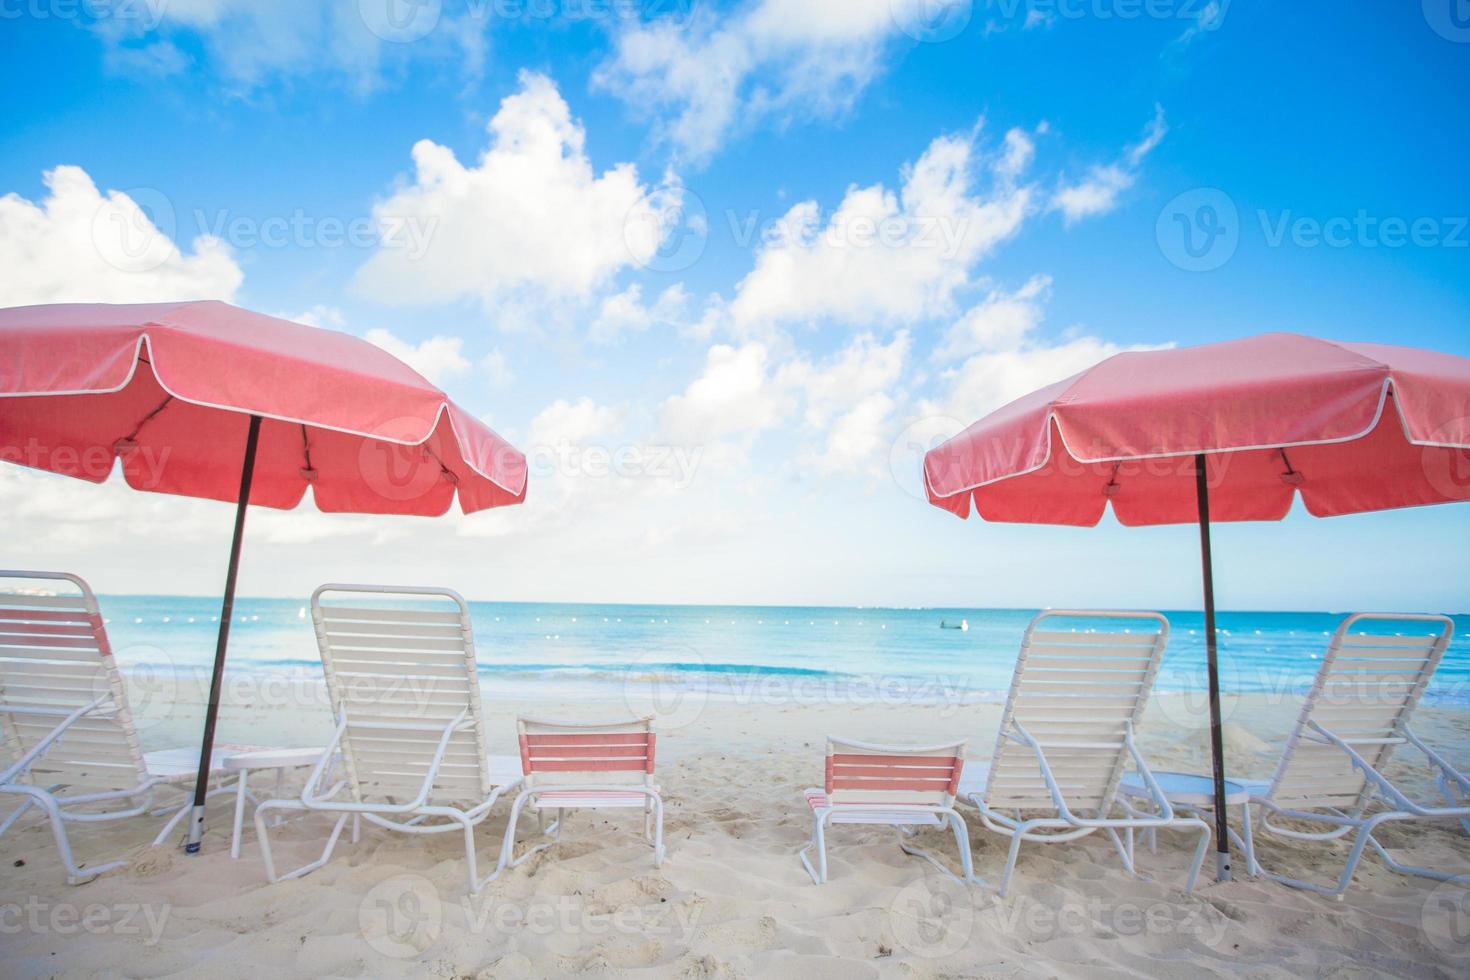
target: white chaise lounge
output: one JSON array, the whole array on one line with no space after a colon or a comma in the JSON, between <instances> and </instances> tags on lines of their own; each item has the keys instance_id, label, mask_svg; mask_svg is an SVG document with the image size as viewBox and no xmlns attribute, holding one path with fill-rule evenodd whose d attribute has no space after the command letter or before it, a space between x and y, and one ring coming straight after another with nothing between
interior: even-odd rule
<instances>
[{"instance_id":1,"label":"white chaise lounge","mask_svg":"<svg viewBox=\"0 0 1470 980\"><path fill-rule=\"evenodd\" d=\"M1393 870L1438 880L1470 880L1470 874L1401 864L1375 837L1375 830L1385 823L1404 821L1457 821L1470 833L1470 779L1415 735L1408 724L1453 635L1453 621L1441 615L1357 614L1347 617L1334 634L1272 779L1254 786L1250 801L1262 810L1255 830L1296 840L1327 841L1350 837L1351 845L1338 881L1327 886L1274 873L1260 867L1247 823L1247 856L1253 871L1280 882L1340 898L1348 887L1366 845L1371 845ZM1445 801L1435 806L1411 799L1384 774L1390 758L1400 746L1416 750L1426 759ZM1310 832L1282 825L1282 818L1328 827Z\"/></svg>"},{"instance_id":2,"label":"white chaise lounge","mask_svg":"<svg viewBox=\"0 0 1470 980\"><path fill-rule=\"evenodd\" d=\"M198 750L185 747L144 753L141 749L123 680L116 665L95 595L83 579L73 574L35 571L0 571L0 608L0 729L7 758L0 776L0 792L19 805L0 821L0 835L10 830L34 807L47 816L69 883L77 885L129 862L122 858L79 865L68 834L68 824L92 824L167 814L171 815L153 842L160 845L189 811L187 798L159 809L153 795L160 789L192 793L198 758ZM241 747L216 745L214 773L224 755ZM209 794L225 791L216 785Z\"/></svg>"},{"instance_id":3,"label":"white chaise lounge","mask_svg":"<svg viewBox=\"0 0 1470 980\"><path fill-rule=\"evenodd\" d=\"M350 817L356 841L361 822L409 834L462 833L465 845L469 890L474 894L500 873L478 874L474 833L500 796L521 782L515 757L489 755L469 609L458 593L445 589L327 584L316 590L310 603L336 729L298 799L265 801L256 808L255 823L269 880L299 877L327 863ZM281 809L324 813L337 817L320 856L295 870L277 874L267 826L270 813Z\"/></svg>"},{"instance_id":4,"label":"white chaise lounge","mask_svg":"<svg viewBox=\"0 0 1470 980\"><path fill-rule=\"evenodd\" d=\"M1181 829L1200 835L1185 889L1193 890L1212 832L1200 818L1176 816L1134 743L1133 732L1147 703L1170 630L1166 618L1155 612L1044 611L1026 629L992 758L970 763L958 793L979 809L982 827L1011 839L999 892L1005 895L1022 841L1063 844L1104 830L1113 842L1127 871L1133 873L1132 830ZM1118 785L1130 762L1150 792L1155 814L1132 812L1118 804Z\"/></svg>"}]
</instances>

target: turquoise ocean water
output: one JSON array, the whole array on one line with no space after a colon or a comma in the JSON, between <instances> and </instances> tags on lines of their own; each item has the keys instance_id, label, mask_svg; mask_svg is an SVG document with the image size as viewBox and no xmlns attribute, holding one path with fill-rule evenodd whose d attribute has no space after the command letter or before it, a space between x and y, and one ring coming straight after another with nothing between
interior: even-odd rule
<instances>
[{"instance_id":1,"label":"turquoise ocean water","mask_svg":"<svg viewBox=\"0 0 1470 980\"><path fill-rule=\"evenodd\" d=\"M713 695L747 693L758 685L780 685L922 701L956 697L1004 699L1024 629L1036 610L685 606L510 603L471 603L482 684L488 693L525 694L552 684L563 697L612 689L636 675L657 675L662 681L698 686ZM1222 685L1228 692L1304 693L1341 614L1302 612L1226 612L1219 615ZM204 673L212 660L220 604L215 598L109 595L99 599L119 662L125 668ZM320 665L308 607L300 600L244 598L237 600L230 641L230 672L320 677ZM1165 611L1173 629L1156 687L1159 692L1199 690L1204 683L1202 615L1196 611ZM1470 704L1470 615L1456 616L1456 637L1426 696L1426 703ZM969 622L966 631L939 628L962 619Z\"/></svg>"}]
</instances>

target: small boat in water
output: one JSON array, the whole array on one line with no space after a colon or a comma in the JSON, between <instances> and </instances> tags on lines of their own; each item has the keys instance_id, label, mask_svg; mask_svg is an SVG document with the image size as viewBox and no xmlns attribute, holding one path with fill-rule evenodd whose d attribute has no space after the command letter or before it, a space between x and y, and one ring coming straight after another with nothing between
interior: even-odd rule
<instances>
[{"instance_id":1,"label":"small boat in water","mask_svg":"<svg viewBox=\"0 0 1470 980\"><path fill-rule=\"evenodd\" d=\"M942 620L940 624L940 629L950 629L964 631L968 631L969 625L967 619L962 619L956 623L951 622L947 620Z\"/></svg>"}]
</instances>

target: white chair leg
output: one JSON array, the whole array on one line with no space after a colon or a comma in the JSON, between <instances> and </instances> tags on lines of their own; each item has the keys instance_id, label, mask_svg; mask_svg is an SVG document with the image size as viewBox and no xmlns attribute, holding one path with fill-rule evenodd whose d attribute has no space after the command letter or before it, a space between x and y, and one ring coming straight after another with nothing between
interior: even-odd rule
<instances>
[{"instance_id":1,"label":"white chair leg","mask_svg":"<svg viewBox=\"0 0 1470 980\"><path fill-rule=\"evenodd\" d=\"M957 813L952 812L947 815L946 823L950 828L955 838L961 861L962 876L957 876L931 853L908 845L905 838L912 835L913 831L901 826L894 827L898 831L900 848L906 854L920 858L931 864L947 877L961 884L975 884L978 880L974 877L969 845L967 828L963 820Z\"/></svg>"},{"instance_id":2,"label":"white chair leg","mask_svg":"<svg viewBox=\"0 0 1470 980\"><path fill-rule=\"evenodd\" d=\"M1132 860L1130 849L1127 847L1114 827L1106 827L1106 831L1119 854L1122 863L1126 871L1132 875L1136 875L1137 871Z\"/></svg>"},{"instance_id":3,"label":"white chair leg","mask_svg":"<svg viewBox=\"0 0 1470 980\"><path fill-rule=\"evenodd\" d=\"M193 809L191 798L173 814L153 840L153 846L159 846L167 839L177 826Z\"/></svg>"},{"instance_id":4,"label":"white chair leg","mask_svg":"<svg viewBox=\"0 0 1470 980\"><path fill-rule=\"evenodd\" d=\"M1023 823L1013 830L1003 875L998 891L999 897L1004 897L1017 860L1019 848L1026 833L1030 831L1035 824L1029 821Z\"/></svg>"},{"instance_id":5,"label":"white chair leg","mask_svg":"<svg viewBox=\"0 0 1470 980\"><path fill-rule=\"evenodd\" d=\"M663 805L660 797L654 795L651 799L654 836L653 840L655 868L660 867L664 859L663 832ZM645 826L649 817L645 815Z\"/></svg>"},{"instance_id":6,"label":"white chair leg","mask_svg":"<svg viewBox=\"0 0 1470 980\"><path fill-rule=\"evenodd\" d=\"M531 848L519 859L513 858L515 838L519 817L526 803L534 794L534 790L523 790L516 798L512 806L502 844L497 873L503 868L516 866L523 862L533 854L551 845L541 844Z\"/></svg>"},{"instance_id":7,"label":"white chair leg","mask_svg":"<svg viewBox=\"0 0 1470 980\"><path fill-rule=\"evenodd\" d=\"M238 859L240 855L242 829L247 793L248 770L240 770L236 791L236 799L232 831L231 858Z\"/></svg>"},{"instance_id":8,"label":"white chair leg","mask_svg":"<svg viewBox=\"0 0 1470 980\"><path fill-rule=\"evenodd\" d=\"M267 879L273 883L303 876L325 865L329 860L351 815L344 813L338 817L318 859L284 874L277 875L269 838L267 818L273 811L289 809L300 810L305 808L288 801L268 800L255 807L254 820Z\"/></svg>"},{"instance_id":9,"label":"white chair leg","mask_svg":"<svg viewBox=\"0 0 1470 980\"><path fill-rule=\"evenodd\" d=\"M11 828L12 825L16 823L18 819L34 805L34 801L27 796L21 803L0 825L0 835L2 835Z\"/></svg>"},{"instance_id":10,"label":"white chair leg","mask_svg":"<svg viewBox=\"0 0 1470 980\"><path fill-rule=\"evenodd\" d=\"M814 811L814 821L811 841L798 852L798 856L815 884L820 885L827 881L827 866L824 829L825 822L831 811ZM817 864L815 868L808 856L808 851L816 850Z\"/></svg>"},{"instance_id":11,"label":"white chair leg","mask_svg":"<svg viewBox=\"0 0 1470 980\"><path fill-rule=\"evenodd\" d=\"M67 877L68 884L79 885L91 880L105 872L128 864L128 860L116 860L83 868L76 864L65 826L65 817L53 797L43 789L22 785L0 786L0 792L22 795L46 813Z\"/></svg>"},{"instance_id":12,"label":"white chair leg","mask_svg":"<svg viewBox=\"0 0 1470 980\"><path fill-rule=\"evenodd\" d=\"M1187 879L1185 891L1190 894L1194 889L1206 856L1208 848L1213 836L1210 825L1202 820L1196 820L1200 828L1200 838L1194 854L1190 872Z\"/></svg>"}]
</instances>

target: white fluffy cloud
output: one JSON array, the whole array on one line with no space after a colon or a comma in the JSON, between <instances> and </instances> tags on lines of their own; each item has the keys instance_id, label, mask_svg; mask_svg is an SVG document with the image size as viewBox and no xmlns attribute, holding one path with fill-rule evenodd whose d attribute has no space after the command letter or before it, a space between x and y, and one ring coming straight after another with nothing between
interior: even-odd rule
<instances>
[{"instance_id":1,"label":"white fluffy cloud","mask_svg":"<svg viewBox=\"0 0 1470 980\"><path fill-rule=\"evenodd\" d=\"M464 342L462 338L438 335L429 338L417 344L402 340L386 329L371 329L365 335L365 339L403 361L434 384L440 384L446 379L464 374L472 366L462 353Z\"/></svg>"},{"instance_id":2,"label":"white fluffy cloud","mask_svg":"<svg viewBox=\"0 0 1470 980\"><path fill-rule=\"evenodd\" d=\"M882 69L883 58L906 16L921 15L926 0L750 0L731 13L698 8L691 18L668 17L630 24L616 36L614 55L594 74L594 83L658 119L661 135L687 159L698 162L709 158L730 134L753 128L764 121L829 116L845 112Z\"/></svg>"},{"instance_id":3,"label":"white fluffy cloud","mask_svg":"<svg viewBox=\"0 0 1470 980\"><path fill-rule=\"evenodd\" d=\"M648 260L661 238L664 212L682 193L671 177L658 187L644 186L633 163L622 163L597 175L584 149L585 133L549 77L523 72L520 90L504 100L489 125L490 144L476 165L462 164L451 149L423 139L412 148L415 170L412 182L379 203L373 212L386 241L358 272L355 286L369 297L392 303L437 303L470 297L489 307L528 291L542 298L583 300L620 270ZM394 241L393 229L419 229L421 235Z\"/></svg>"},{"instance_id":4,"label":"white fluffy cloud","mask_svg":"<svg viewBox=\"0 0 1470 980\"><path fill-rule=\"evenodd\" d=\"M386 329L374 327L361 336L368 341L407 364L432 383L440 386L445 380L462 375L470 369L471 363L463 354L464 338L436 334L417 344L403 339ZM283 318L310 326L352 333L344 314L336 307L319 304L301 312L275 314ZM496 363L497 350L482 365L493 379L499 371L508 377L508 372L502 356Z\"/></svg>"},{"instance_id":5,"label":"white fluffy cloud","mask_svg":"<svg viewBox=\"0 0 1470 980\"><path fill-rule=\"evenodd\" d=\"M771 353L764 343L752 342L742 346L716 345L709 349L702 374L682 392L665 400L660 409L661 431L666 438L685 444L697 444L737 434L749 437L777 425L788 415L792 404L786 380L773 376Z\"/></svg>"},{"instance_id":6,"label":"white fluffy cloud","mask_svg":"<svg viewBox=\"0 0 1470 980\"><path fill-rule=\"evenodd\" d=\"M1049 276L1037 275L1012 292L997 289L990 292L983 301L975 305L949 327L943 343L933 354L935 360L952 361L980 351L1009 349L1018 346L1044 318L1044 305L1052 281Z\"/></svg>"},{"instance_id":7,"label":"white fluffy cloud","mask_svg":"<svg viewBox=\"0 0 1470 980\"><path fill-rule=\"evenodd\" d=\"M824 221L818 203L806 200L790 209L760 249L753 269L740 283L729 311L736 329L755 334L781 322L834 320L860 326L909 322L951 311L955 292L969 283L973 267L999 243L1017 233L1031 209L1032 189L1014 180L1031 156L1029 138L1018 132L1007 138L1007 148L989 164L989 187L976 189L978 133L937 138L916 163L904 169L902 187L897 193L881 185L850 188L838 208Z\"/></svg>"},{"instance_id":8,"label":"white fluffy cloud","mask_svg":"<svg viewBox=\"0 0 1470 980\"><path fill-rule=\"evenodd\" d=\"M900 331L886 345L870 334L861 335L830 359L814 366L803 365L788 373L805 395L805 423L822 435L823 447L810 458L820 471L832 473L859 473L869 470L889 444L892 415L901 403L901 387L908 365L911 337L907 331Z\"/></svg>"},{"instance_id":9,"label":"white fluffy cloud","mask_svg":"<svg viewBox=\"0 0 1470 980\"><path fill-rule=\"evenodd\" d=\"M702 446L711 465L739 466L758 434L784 426L799 414L805 432L816 438L816 446L804 455L805 461L824 473L851 473L867 471L887 442L893 414L904 398L902 391L912 342L909 332L900 331L886 343L872 334L861 334L828 358L812 360L798 355L781 362L765 344L753 341L740 346L716 345L708 350L702 372L684 391L665 400L659 413L661 437L683 445Z\"/></svg>"},{"instance_id":10,"label":"white fluffy cloud","mask_svg":"<svg viewBox=\"0 0 1470 980\"><path fill-rule=\"evenodd\" d=\"M530 442L532 446L582 445L613 433L622 424L623 412L597 403L585 396L574 402L558 399L535 416L530 425Z\"/></svg>"},{"instance_id":11,"label":"white fluffy cloud","mask_svg":"<svg viewBox=\"0 0 1470 980\"><path fill-rule=\"evenodd\" d=\"M461 15L448 14L439 3L412 3L388 0L139 0L113 3L113 16L94 18L93 28L107 45L106 62L112 69L157 76L177 75L194 67L209 68L227 88L247 92L279 79L307 75L329 75L343 78L349 86L363 92L376 86L388 63L415 57L457 56L464 72L472 77L483 67L485 22L475 5ZM199 64L187 51L199 51Z\"/></svg>"},{"instance_id":12,"label":"white fluffy cloud","mask_svg":"<svg viewBox=\"0 0 1470 980\"><path fill-rule=\"evenodd\" d=\"M1014 293L994 292L952 329L948 344L973 351L960 364L939 374L935 396L919 402L919 417L947 417L966 425L1013 400L1036 389L1071 376L1120 351L1150 348L1122 346L1074 329L1056 340L1039 337L1036 330L1044 318L1044 307L1051 281L1047 276L1035 276ZM973 333L965 324L973 316L992 320L996 330Z\"/></svg>"},{"instance_id":13,"label":"white fluffy cloud","mask_svg":"<svg viewBox=\"0 0 1470 980\"><path fill-rule=\"evenodd\" d=\"M650 306L642 302L642 285L634 282L624 290L605 297L589 330L589 338L595 343L610 344L629 334L644 332L657 325L671 325L677 323L687 308L689 297L682 284L677 283L664 290Z\"/></svg>"},{"instance_id":14,"label":"white fluffy cloud","mask_svg":"<svg viewBox=\"0 0 1470 980\"><path fill-rule=\"evenodd\" d=\"M228 245L210 234L194 238L191 254L184 254L172 239L174 217L171 202L154 189L100 192L89 175L78 166L58 166L43 175L49 194L37 203L10 192L0 199L0 306L63 302L149 302L198 299L232 299L244 276Z\"/></svg>"},{"instance_id":15,"label":"white fluffy cloud","mask_svg":"<svg viewBox=\"0 0 1470 980\"><path fill-rule=\"evenodd\" d=\"M1162 106L1156 106L1154 118L1150 121L1140 142L1127 147L1116 162L1092 167L1085 178L1077 182L1060 184L1051 201L1050 209L1061 211L1067 223L1071 224L1083 219L1106 213L1117 207L1119 196L1136 182L1139 170L1146 156L1162 141L1168 130Z\"/></svg>"}]
</instances>

